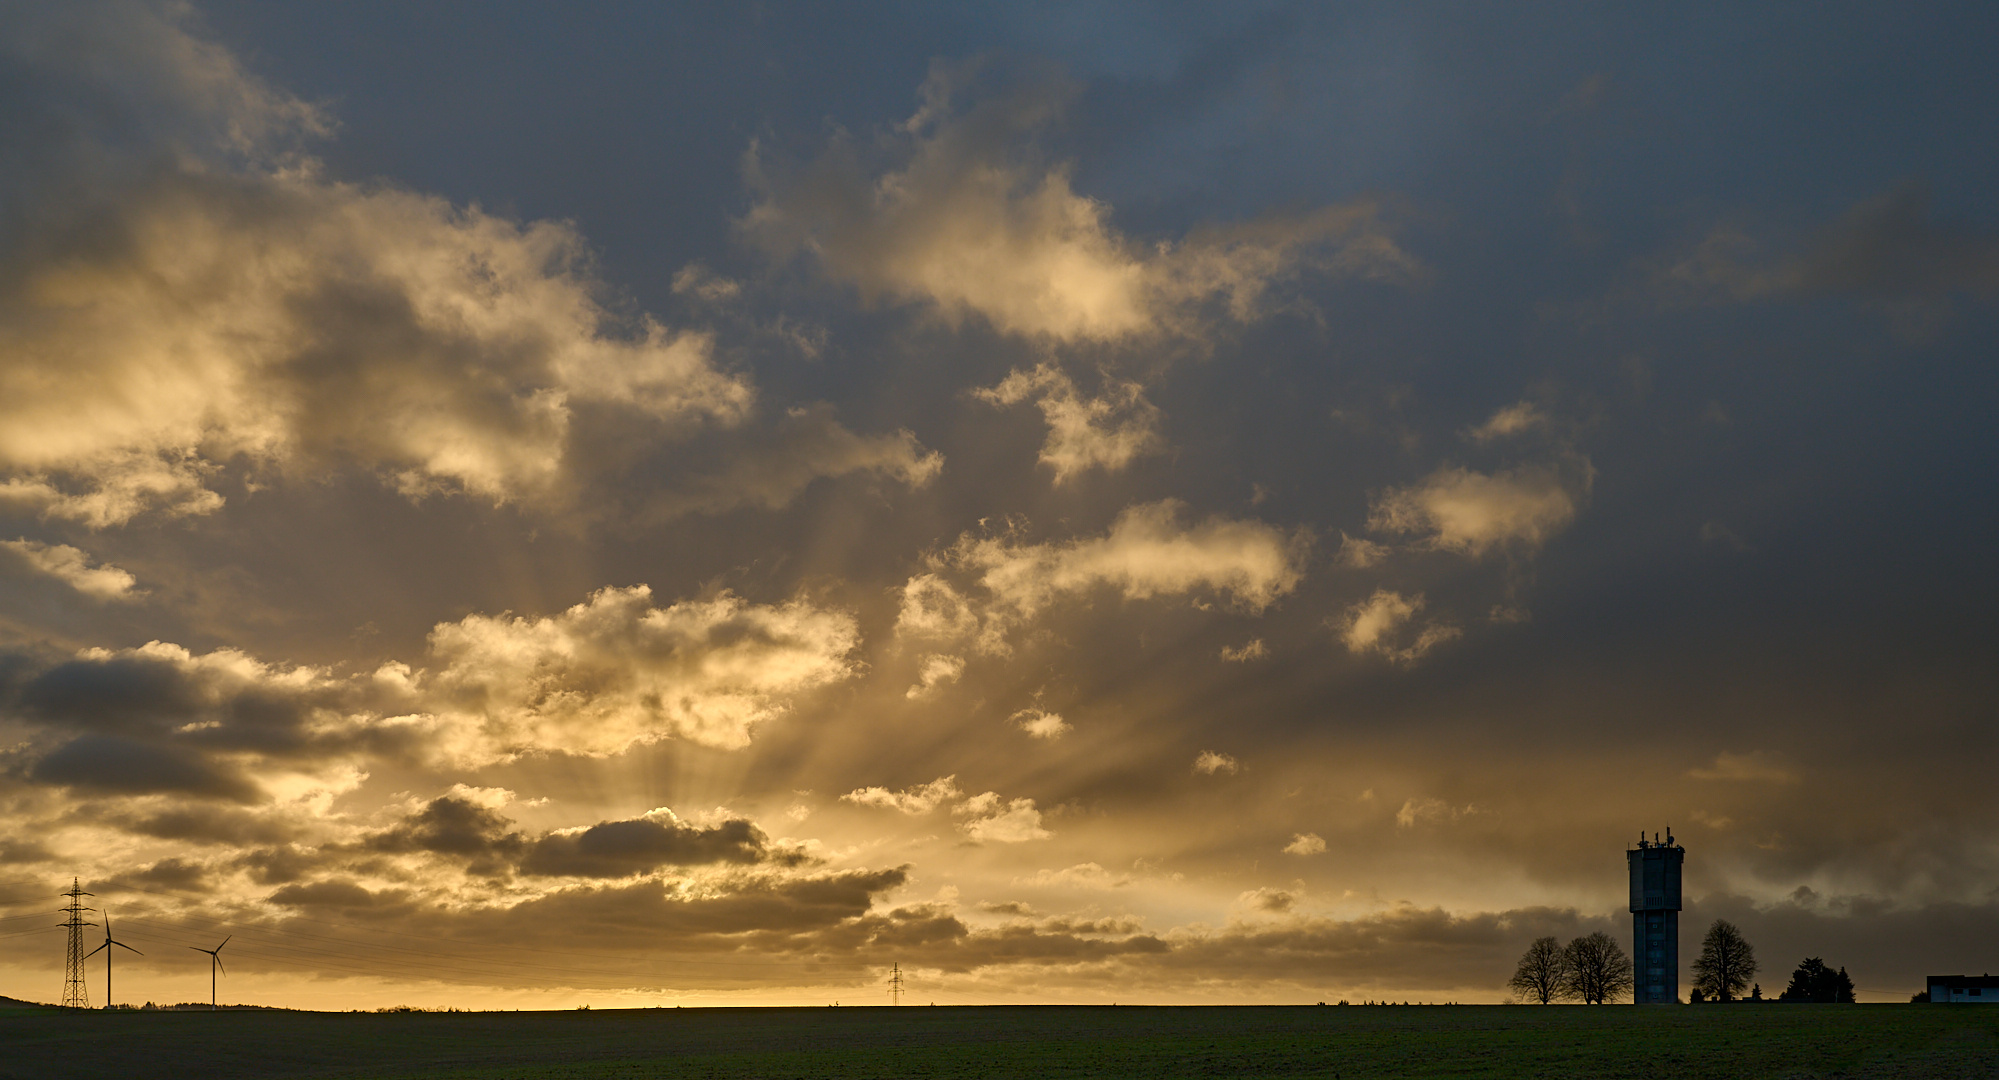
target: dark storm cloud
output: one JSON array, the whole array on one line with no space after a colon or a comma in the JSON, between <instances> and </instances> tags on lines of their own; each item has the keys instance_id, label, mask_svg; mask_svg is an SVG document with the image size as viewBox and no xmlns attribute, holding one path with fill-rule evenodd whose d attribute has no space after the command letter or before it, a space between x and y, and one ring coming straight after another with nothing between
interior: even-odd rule
<instances>
[{"instance_id":1,"label":"dark storm cloud","mask_svg":"<svg viewBox=\"0 0 1999 1080\"><path fill-rule=\"evenodd\" d=\"M131 876L130 880L156 888L199 893L211 891L208 876L210 872L208 867L175 857L161 860Z\"/></svg>"},{"instance_id":2,"label":"dark storm cloud","mask_svg":"<svg viewBox=\"0 0 1999 1080\"><path fill-rule=\"evenodd\" d=\"M331 861L332 855L323 851L291 845L287 846L248 850L237 859L236 863L248 873L252 880L264 885L289 885Z\"/></svg>"},{"instance_id":3,"label":"dark storm cloud","mask_svg":"<svg viewBox=\"0 0 1999 1080\"><path fill-rule=\"evenodd\" d=\"M103 819L135 834L167 840L186 841L204 844L244 846L282 842L292 839L300 831L297 823L272 815L230 806L210 803L179 805L157 811L126 816L106 814Z\"/></svg>"},{"instance_id":4,"label":"dark storm cloud","mask_svg":"<svg viewBox=\"0 0 1999 1080\"><path fill-rule=\"evenodd\" d=\"M240 803L263 802L279 773L337 775L344 761L408 748L412 733L371 724L370 698L378 696L368 683L330 678L323 670L271 668L227 649L201 656L156 642L127 651L91 650L74 659L46 666L24 664L0 701L0 713L26 725L31 737L8 752L23 779L89 793L135 795L173 793ZM165 816L149 826L123 814L140 832L164 832L222 840L247 838L248 818L220 832L193 819L206 816L184 807L154 811ZM254 827L255 837L275 837L268 823Z\"/></svg>"},{"instance_id":5,"label":"dark storm cloud","mask_svg":"<svg viewBox=\"0 0 1999 1080\"><path fill-rule=\"evenodd\" d=\"M509 830L510 820L496 811L461 798L446 796L433 800L392 828L372 835L364 843L368 849L387 852L425 851L453 855L479 855L519 851L525 842L520 834Z\"/></svg>"},{"instance_id":6,"label":"dark storm cloud","mask_svg":"<svg viewBox=\"0 0 1999 1080\"><path fill-rule=\"evenodd\" d=\"M1838 295L1885 301L1937 298L1966 294L1989 299L1999 287L1999 232L1971 222L1937 219L1929 186L1912 180L1851 207L1819 232L1802 253L1771 265L1764 244L1747 229L1732 226L1714 231L1690 256L1669 270L1667 282L1715 291L1739 300L1794 296Z\"/></svg>"},{"instance_id":7,"label":"dark storm cloud","mask_svg":"<svg viewBox=\"0 0 1999 1080\"><path fill-rule=\"evenodd\" d=\"M203 711L204 704L193 683L174 665L161 659L129 656L103 659L68 661L21 681L12 696L12 704L24 714L51 725L110 734L137 734L157 732L190 721Z\"/></svg>"},{"instance_id":8,"label":"dark storm cloud","mask_svg":"<svg viewBox=\"0 0 1999 1080\"><path fill-rule=\"evenodd\" d=\"M717 863L752 864L767 861L796 861L796 857L771 853L764 833L748 820L729 820L705 829L680 822L643 819L603 822L578 832L550 834L533 842L519 864L523 874L546 876L622 877L668 865L687 866Z\"/></svg>"},{"instance_id":9,"label":"dark storm cloud","mask_svg":"<svg viewBox=\"0 0 1999 1080\"><path fill-rule=\"evenodd\" d=\"M1160 956L1172 947L1155 934L1130 932L1131 927L1115 926L1107 937L1098 928L1052 920L1042 925L1010 925L995 929L973 930L943 909L918 904L869 917L828 936L858 952L875 948L892 948L923 956L923 964L954 972L967 972L1000 965L1065 966L1101 964L1119 958Z\"/></svg>"},{"instance_id":10,"label":"dark storm cloud","mask_svg":"<svg viewBox=\"0 0 1999 1080\"><path fill-rule=\"evenodd\" d=\"M7 702L15 714L55 732L83 732L170 744L190 752L244 752L270 758L310 758L380 739L384 733L318 722L365 705L364 689L305 670L278 671L225 651L198 657L178 647L155 644L121 653L97 652L51 666L18 682Z\"/></svg>"},{"instance_id":11,"label":"dark storm cloud","mask_svg":"<svg viewBox=\"0 0 1999 1080\"><path fill-rule=\"evenodd\" d=\"M497 911L451 921L475 932L501 932L532 940L609 942L636 933L663 944L695 950L735 949L742 943L735 936L754 932L809 949L815 934L866 914L877 896L906 884L909 877L905 868L881 870L852 870L795 877L758 874L706 883L697 891L684 891L681 885L653 880L630 884L565 889Z\"/></svg>"},{"instance_id":12,"label":"dark storm cloud","mask_svg":"<svg viewBox=\"0 0 1999 1080\"><path fill-rule=\"evenodd\" d=\"M0 864L23 865L51 862L61 857L57 852L37 840L29 839L10 839L5 841L0 841Z\"/></svg>"},{"instance_id":13,"label":"dark storm cloud","mask_svg":"<svg viewBox=\"0 0 1999 1080\"><path fill-rule=\"evenodd\" d=\"M70 740L36 761L26 772L29 779L41 783L61 785L87 792L129 794L173 793L245 803L259 802L267 796L255 783L234 769L179 747L154 745L111 736L89 735Z\"/></svg>"},{"instance_id":14,"label":"dark storm cloud","mask_svg":"<svg viewBox=\"0 0 1999 1080\"><path fill-rule=\"evenodd\" d=\"M1935 220L1931 193L1926 185L1910 183L1851 208L1788 274L1794 288L1806 293L1844 293L1888 298L1967 292L1988 295L1999 289L1999 232L1968 223Z\"/></svg>"},{"instance_id":15,"label":"dark storm cloud","mask_svg":"<svg viewBox=\"0 0 1999 1080\"><path fill-rule=\"evenodd\" d=\"M373 909L402 907L409 899L408 894L401 890L372 891L352 881L343 879L330 879L305 884L288 884L276 890L267 898L270 903L295 908Z\"/></svg>"}]
</instances>

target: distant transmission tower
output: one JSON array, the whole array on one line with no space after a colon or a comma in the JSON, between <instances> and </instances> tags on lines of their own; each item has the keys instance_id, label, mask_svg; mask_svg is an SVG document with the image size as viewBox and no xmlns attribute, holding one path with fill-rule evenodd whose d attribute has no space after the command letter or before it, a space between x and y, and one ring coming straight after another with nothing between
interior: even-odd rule
<instances>
[{"instance_id":1,"label":"distant transmission tower","mask_svg":"<svg viewBox=\"0 0 1999 1080\"><path fill-rule=\"evenodd\" d=\"M899 963L893 963L892 968L892 975L888 982L889 986L888 992L892 999L892 1004L899 1005L901 996L904 992L904 981L899 969Z\"/></svg>"},{"instance_id":2,"label":"distant transmission tower","mask_svg":"<svg viewBox=\"0 0 1999 1080\"><path fill-rule=\"evenodd\" d=\"M69 897L71 902L61 911L67 916L66 926L68 933L66 972L61 1006L89 1009L89 1003L84 974L84 960L86 956L82 934L85 926L96 925L83 918L84 914L95 909L82 905L81 898L94 895L80 889L80 879L73 879L73 888L62 895Z\"/></svg>"}]
</instances>

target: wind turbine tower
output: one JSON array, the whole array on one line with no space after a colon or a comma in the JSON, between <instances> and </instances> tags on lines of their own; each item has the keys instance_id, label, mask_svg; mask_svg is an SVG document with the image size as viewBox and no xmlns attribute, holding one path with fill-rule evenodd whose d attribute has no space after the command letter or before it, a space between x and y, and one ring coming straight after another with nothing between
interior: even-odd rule
<instances>
[{"instance_id":1,"label":"wind turbine tower","mask_svg":"<svg viewBox=\"0 0 1999 1080\"><path fill-rule=\"evenodd\" d=\"M216 973L218 969L225 971L220 964L219 957L219 952L234 935L226 936L224 941L213 950L190 946L192 950L206 953L211 956L212 961L211 974L211 1010L216 1010Z\"/></svg>"},{"instance_id":2,"label":"wind turbine tower","mask_svg":"<svg viewBox=\"0 0 1999 1080\"><path fill-rule=\"evenodd\" d=\"M61 1003L62 1007L89 1008L87 989L84 976L83 928L95 924L84 919L84 914L95 909L82 905L81 898L94 895L80 889L80 879L73 879L72 889L62 895L70 898L69 904L61 910L66 916L68 935L65 983Z\"/></svg>"},{"instance_id":3,"label":"wind turbine tower","mask_svg":"<svg viewBox=\"0 0 1999 1080\"><path fill-rule=\"evenodd\" d=\"M106 936L103 944L88 955L94 955L100 951L106 952L107 962L107 1001L106 1008L112 1008L115 1003L112 997L112 967L110 947L114 945L133 952L137 955L143 955L140 951L112 938L109 925L108 910L104 922Z\"/></svg>"}]
</instances>

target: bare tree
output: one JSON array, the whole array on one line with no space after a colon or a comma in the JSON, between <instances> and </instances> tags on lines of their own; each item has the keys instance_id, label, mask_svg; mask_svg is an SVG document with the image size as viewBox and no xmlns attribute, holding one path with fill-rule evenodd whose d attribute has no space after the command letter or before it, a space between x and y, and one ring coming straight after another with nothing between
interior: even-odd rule
<instances>
[{"instance_id":1,"label":"bare tree","mask_svg":"<svg viewBox=\"0 0 1999 1080\"><path fill-rule=\"evenodd\" d=\"M1545 1005L1562 996L1567 971L1565 953L1555 937L1543 937L1535 940L1523 955L1509 985L1522 1000L1536 1001Z\"/></svg>"},{"instance_id":2,"label":"bare tree","mask_svg":"<svg viewBox=\"0 0 1999 1080\"><path fill-rule=\"evenodd\" d=\"M1565 996L1581 1000L1586 1004L1601 1004L1620 999L1633 990L1633 971L1631 962L1617 942L1609 934L1599 931L1571 941L1563 952L1567 970L1564 986Z\"/></svg>"},{"instance_id":3,"label":"bare tree","mask_svg":"<svg viewBox=\"0 0 1999 1080\"><path fill-rule=\"evenodd\" d=\"M1704 938L1700 956L1693 962L1694 986L1714 1001L1729 1002L1739 997L1758 969L1753 948L1732 923L1719 919L1714 922Z\"/></svg>"}]
</instances>

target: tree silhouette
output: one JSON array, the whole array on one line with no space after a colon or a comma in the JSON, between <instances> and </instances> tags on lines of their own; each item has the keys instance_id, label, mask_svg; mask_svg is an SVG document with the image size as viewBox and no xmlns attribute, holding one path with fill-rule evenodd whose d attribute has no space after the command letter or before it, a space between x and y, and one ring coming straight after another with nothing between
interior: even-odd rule
<instances>
[{"instance_id":1,"label":"tree silhouette","mask_svg":"<svg viewBox=\"0 0 1999 1080\"><path fill-rule=\"evenodd\" d=\"M1571 941L1563 952L1567 970L1564 982L1564 996L1580 1000L1587 1004L1601 1004L1621 998L1631 992L1634 986L1632 963L1612 936L1599 931Z\"/></svg>"},{"instance_id":2,"label":"tree silhouette","mask_svg":"<svg viewBox=\"0 0 1999 1080\"><path fill-rule=\"evenodd\" d=\"M1693 963L1694 985L1709 998L1722 1002L1732 1001L1739 996L1758 970L1753 948L1732 923L1718 919L1711 926L1704 939L1700 955Z\"/></svg>"},{"instance_id":3,"label":"tree silhouette","mask_svg":"<svg viewBox=\"0 0 1999 1080\"><path fill-rule=\"evenodd\" d=\"M1784 1002L1828 1003L1853 1003L1855 999L1855 987L1843 967L1836 971L1829 968L1819 957L1807 957L1794 972L1790 984L1777 1000Z\"/></svg>"},{"instance_id":4,"label":"tree silhouette","mask_svg":"<svg viewBox=\"0 0 1999 1080\"><path fill-rule=\"evenodd\" d=\"M1532 1000L1544 1005L1563 996L1567 970L1564 950L1555 937L1542 937L1535 940L1523 955L1509 985L1523 1000Z\"/></svg>"}]
</instances>

